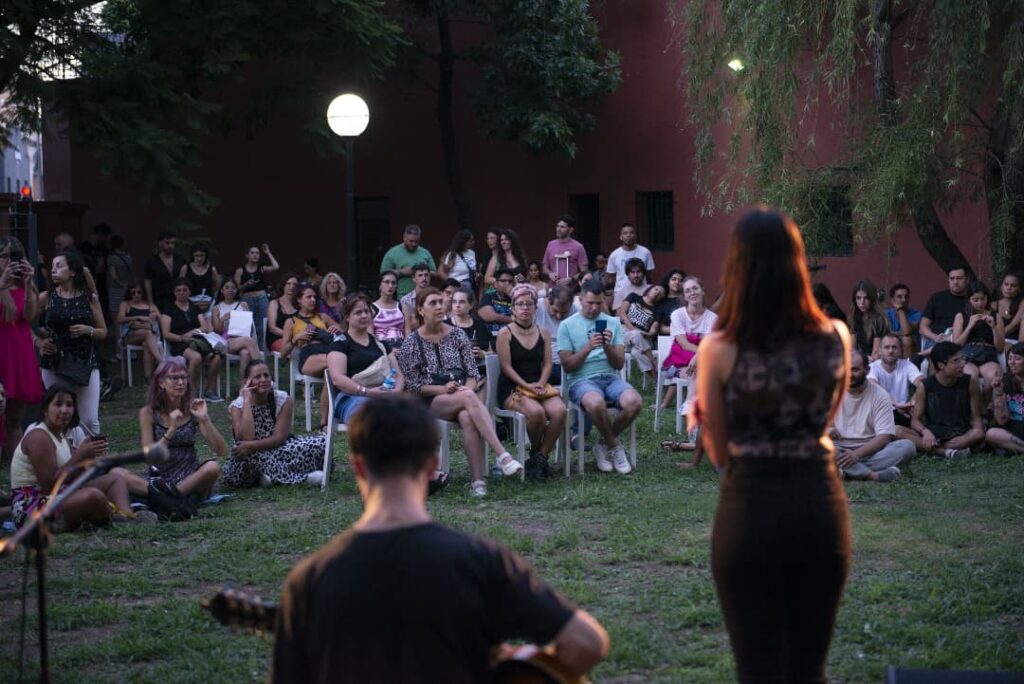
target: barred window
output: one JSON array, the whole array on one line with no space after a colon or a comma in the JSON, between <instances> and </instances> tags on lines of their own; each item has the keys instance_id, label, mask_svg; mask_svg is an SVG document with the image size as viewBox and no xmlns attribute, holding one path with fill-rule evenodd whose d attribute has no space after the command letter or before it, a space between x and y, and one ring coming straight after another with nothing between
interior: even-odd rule
<instances>
[{"instance_id":1,"label":"barred window","mask_svg":"<svg viewBox=\"0 0 1024 684\"><path fill-rule=\"evenodd\" d=\"M653 251L674 251L674 200L672 191L636 192L636 214L638 225L638 232L640 236L645 236L649 248Z\"/></svg>"}]
</instances>

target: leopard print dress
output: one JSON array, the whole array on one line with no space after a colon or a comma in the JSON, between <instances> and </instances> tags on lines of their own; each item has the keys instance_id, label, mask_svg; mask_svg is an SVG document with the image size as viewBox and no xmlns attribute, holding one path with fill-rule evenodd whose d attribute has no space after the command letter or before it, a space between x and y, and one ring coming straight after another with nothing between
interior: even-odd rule
<instances>
[{"instance_id":1,"label":"leopard print dress","mask_svg":"<svg viewBox=\"0 0 1024 684\"><path fill-rule=\"evenodd\" d=\"M308 474L321 468L326 444L326 435L319 434L303 436L289 435L285 442L274 448L257 451L243 457L230 456L224 464L220 484L225 488L246 488L258 486L263 475L274 484L295 484L304 482ZM275 407L265 403L253 407L254 439L265 439L273 435L277 415L288 398L287 393L275 389ZM242 401L240 397L232 403L232 407L242 408Z\"/></svg>"}]
</instances>

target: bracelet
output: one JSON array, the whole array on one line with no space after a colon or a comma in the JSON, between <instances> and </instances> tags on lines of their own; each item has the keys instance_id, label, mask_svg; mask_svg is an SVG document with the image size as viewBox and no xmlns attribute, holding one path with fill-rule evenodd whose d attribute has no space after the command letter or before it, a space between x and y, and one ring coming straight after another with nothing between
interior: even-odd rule
<instances>
[{"instance_id":1,"label":"bracelet","mask_svg":"<svg viewBox=\"0 0 1024 684\"><path fill-rule=\"evenodd\" d=\"M366 386L361 385L360 388L360 393L363 397L367 395L367 390Z\"/></svg>"}]
</instances>

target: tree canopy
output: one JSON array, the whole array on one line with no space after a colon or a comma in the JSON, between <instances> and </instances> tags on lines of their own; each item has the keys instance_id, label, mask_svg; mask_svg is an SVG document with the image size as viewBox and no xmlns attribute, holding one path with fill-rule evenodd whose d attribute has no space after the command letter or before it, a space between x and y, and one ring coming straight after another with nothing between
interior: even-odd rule
<instances>
[{"instance_id":1,"label":"tree canopy","mask_svg":"<svg viewBox=\"0 0 1024 684\"><path fill-rule=\"evenodd\" d=\"M203 136L235 127L255 128L276 108L293 102L317 102L309 108L310 134L333 146L335 138L327 131L320 105L329 101L324 75L354 79L375 77L391 64L402 39L401 29L386 18L378 0L110 0L103 5L87 0L7 0L0 5L0 90L8 94L7 122L37 130L42 112L58 114L68 122L74 141L93 151L102 171L137 182L144 191L168 204L179 203L204 213L215 200L188 177L187 168L200 164ZM224 90L239 85L237 101L225 107ZM245 79L257 70L259 79Z\"/></svg>"},{"instance_id":2,"label":"tree canopy","mask_svg":"<svg viewBox=\"0 0 1024 684\"><path fill-rule=\"evenodd\" d=\"M811 251L822 251L835 240L837 207L845 205L857 240L873 241L911 224L936 262L944 268L967 261L946 232L939 214L964 202L983 201L988 205L993 270L998 271L1024 263L1024 5L1023 1L897 0L670 0L670 9L681 30L689 120L696 131L696 182L706 201L704 211L729 210L754 201L770 202L792 212L804 231ZM831 133L845 142L837 155L819 159L814 131L821 118L835 115ZM729 133L726 146L716 144L715 131L723 123ZM725 65L738 58L745 68L735 73Z\"/></svg>"}]
</instances>

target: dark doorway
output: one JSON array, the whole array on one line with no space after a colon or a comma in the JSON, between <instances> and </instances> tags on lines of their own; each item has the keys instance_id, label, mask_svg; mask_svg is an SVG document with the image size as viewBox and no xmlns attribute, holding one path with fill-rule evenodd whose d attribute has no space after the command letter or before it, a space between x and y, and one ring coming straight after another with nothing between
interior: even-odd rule
<instances>
[{"instance_id":1,"label":"dark doorway","mask_svg":"<svg viewBox=\"0 0 1024 684\"><path fill-rule=\"evenodd\" d=\"M390 201L388 197L357 198L355 200L355 210L359 260L357 265L359 284L365 287L376 297L376 282L381 261L391 242L390 233ZM349 291L355 291L355 286L350 284Z\"/></svg>"},{"instance_id":2,"label":"dark doorway","mask_svg":"<svg viewBox=\"0 0 1024 684\"><path fill-rule=\"evenodd\" d=\"M584 245L589 259L592 265L594 255L601 250L600 241L600 216L599 195L595 193L569 194L568 199L569 212L576 220L575 238Z\"/></svg>"}]
</instances>

